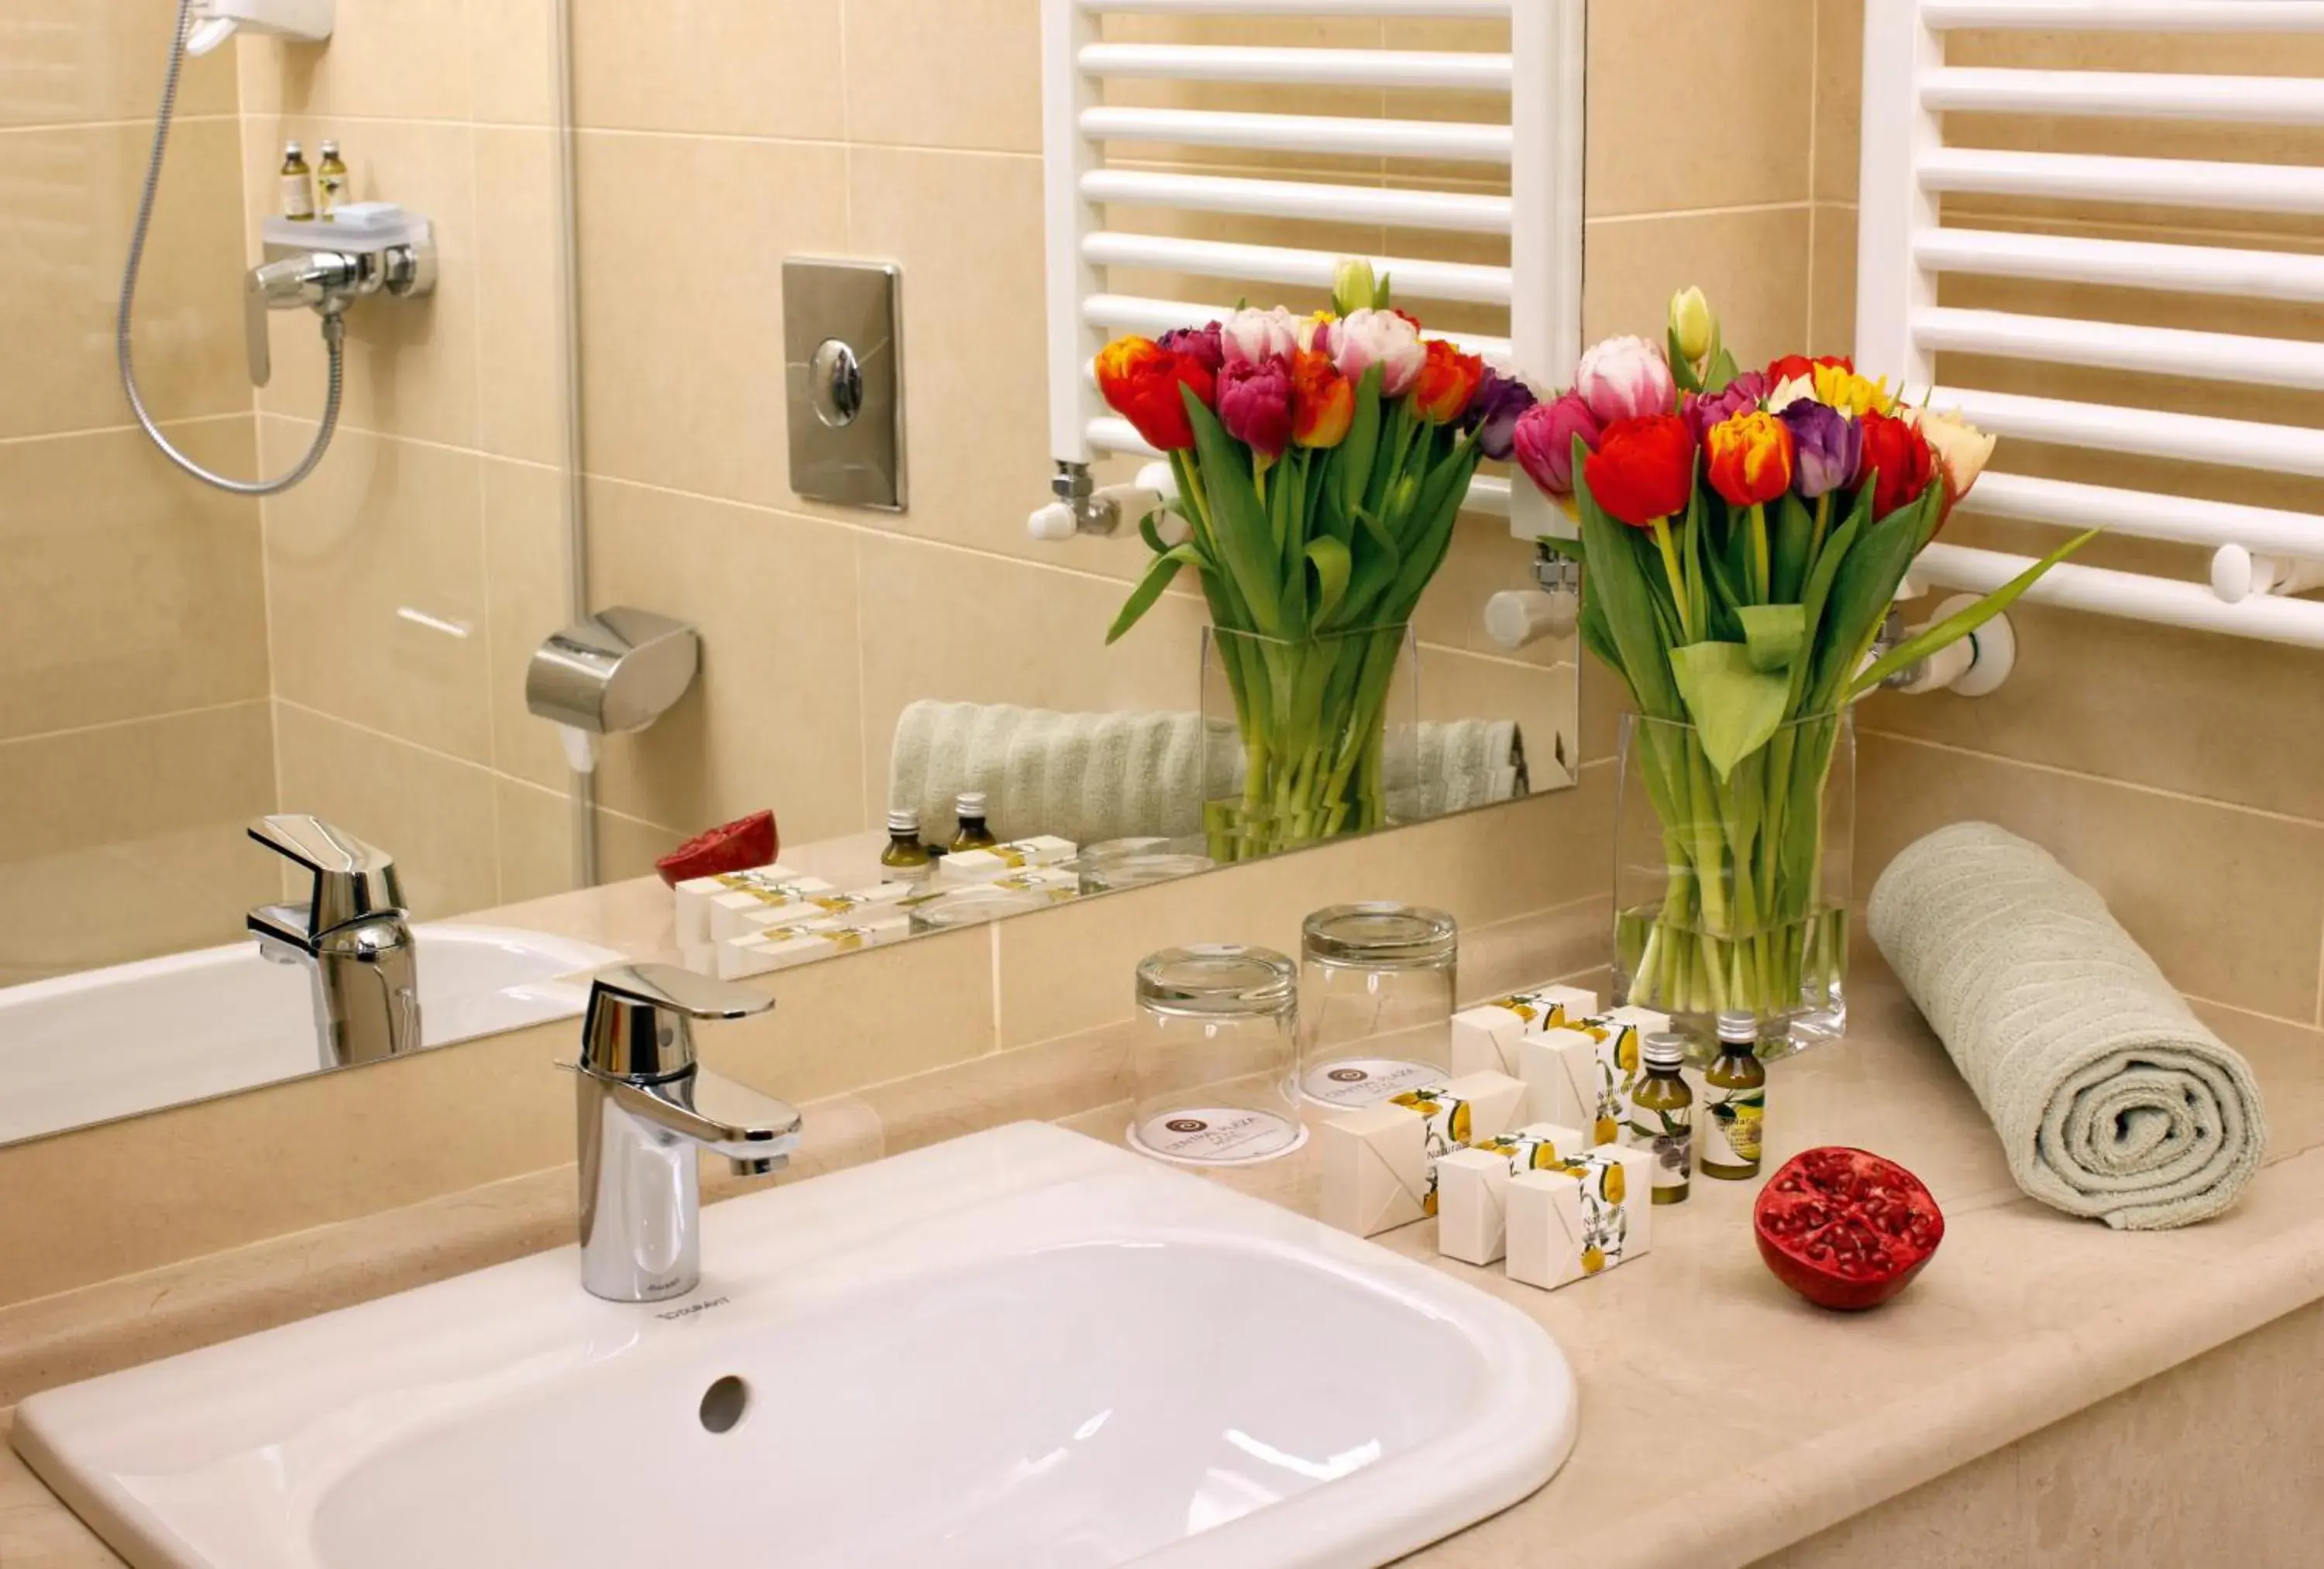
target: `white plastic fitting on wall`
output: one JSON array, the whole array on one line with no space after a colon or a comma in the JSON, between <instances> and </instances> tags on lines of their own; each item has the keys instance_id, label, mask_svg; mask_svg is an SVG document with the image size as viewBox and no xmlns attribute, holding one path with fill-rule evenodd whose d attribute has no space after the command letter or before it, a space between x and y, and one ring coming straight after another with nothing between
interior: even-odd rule
<instances>
[{"instance_id":1,"label":"white plastic fitting on wall","mask_svg":"<svg viewBox=\"0 0 2324 1569\"><path fill-rule=\"evenodd\" d=\"M1980 112L2309 126L2324 123L2324 80L2300 77L1965 68L1946 63L1946 33L1956 29L2324 33L2324 4L2307 0L1883 0L1866 8L1856 356L1860 367L2005 437L2292 475L2324 477L2324 429L2135 407L2158 375L2310 390L2324 387L2324 346L2306 341L1950 307L1939 302L1939 280L1956 273L2310 304L2324 303L2324 258L2289 251L2100 239L2083 232L2012 232L1945 225L1940 199L1951 193L2201 208L2246 208L2324 217L2324 167L2061 153L2042 150L1945 144L1944 115ZM2251 638L2324 647L2324 603L2285 597L2324 585L2324 518L2310 512L1996 471L1981 478L1962 510L2077 529L2091 528L2212 548L2209 583L2070 564L2044 576L2027 600ZM1939 359L1950 353L2127 371L2103 404L1987 390L1945 381ZM2031 564L2021 557L1940 541L1923 555L1914 575L1932 585L1987 591Z\"/></svg>"}]
</instances>

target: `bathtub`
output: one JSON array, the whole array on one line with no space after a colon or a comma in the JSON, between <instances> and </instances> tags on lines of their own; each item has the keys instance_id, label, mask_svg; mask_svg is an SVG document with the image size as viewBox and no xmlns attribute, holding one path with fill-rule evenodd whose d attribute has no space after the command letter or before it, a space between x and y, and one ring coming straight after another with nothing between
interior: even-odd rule
<instances>
[{"instance_id":1,"label":"bathtub","mask_svg":"<svg viewBox=\"0 0 2324 1569\"><path fill-rule=\"evenodd\" d=\"M318 1051L309 970L261 959L255 940L0 988L0 1143L315 1072ZM518 929L424 922L414 929L424 1044L432 1047L579 1014L587 996L585 972L625 956L596 945Z\"/></svg>"}]
</instances>

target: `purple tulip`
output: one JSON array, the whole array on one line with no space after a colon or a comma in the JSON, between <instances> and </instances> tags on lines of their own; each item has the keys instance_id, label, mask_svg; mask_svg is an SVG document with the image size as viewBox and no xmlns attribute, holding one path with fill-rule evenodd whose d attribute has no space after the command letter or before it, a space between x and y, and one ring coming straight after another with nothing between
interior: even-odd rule
<instances>
[{"instance_id":1,"label":"purple tulip","mask_svg":"<svg viewBox=\"0 0 2324 1569\"><path fill-rule=\"evenodd\" d=\"M1573 441L1578 435L1594 452L1605 428L1579 393L1568 392L1552 402L1536 404L1518 417L1513 438L1514 455L1527 475L1545 492L1557 497L1570 496L1573 491Z\"/></svg>"},{"instance_id":2,"label":"purple tulip","mask_svg":"<svg viewBox=\"0 0 2324 1569\"><path fill-rule=\"evenodd\" d=\"M1282 360L1261 362L1239 361L1224 365L1217 379L1219 420L1228 435L1250 445L1253 451L1269 459L1279 458L1291 440L1292 429L1288 367Z\"/></svg>"},{"instance_id":3,"label":"purple tulip","mask_svg":"<svg viewBox=\"0 0 2324 1569\"><path fill-rule=\"evenodd\" d=\"M1221 323L1214 321L1204 326L1174 329L1164 334L1157 342L1160 348L1190 355L1215 375L1223 363L1224 357Z\"/></svg>"},{"instance_id":4,"label":"purple tulip","mask_svg":"<svg viewBox=\"0 0 2324 1569\"><path fill-rule=\"evenodd\" d=\"M1521 416L1539 401L1530 388L1519 379L1505 376L1489 367L1462 421L1462 429L1477 431L1479 449L1487 459L1507 462L1512 455L1517 427Z\"/></svg>"},{"instance_id":5,"label":"purple tulip","mask_svg":"<svg viewBox=\"0 0 2324 1569\"><path fill-rule=\"evenodd\" d=\"M1795 489L1803 499L1812 500L1851 482L1860 461L1864 435L1858 422L1813 399L1801 399L1777 415L1791 432L1794 444Z\"/></svg>"},{"instance_id":6,"label":"purple tulip","mask_svg":"<svg viewBox=\"0 0 2324 1569\"><path fill-rule=\"evenodd\" d=\"M1736 376L1726 389L1716 394L1689 395L1683 403L1683 412L1700 440L1711 430L1736 414L1757 408L1770 389L1764 373L1749 370Z\"/></svg>"}]
</instances>

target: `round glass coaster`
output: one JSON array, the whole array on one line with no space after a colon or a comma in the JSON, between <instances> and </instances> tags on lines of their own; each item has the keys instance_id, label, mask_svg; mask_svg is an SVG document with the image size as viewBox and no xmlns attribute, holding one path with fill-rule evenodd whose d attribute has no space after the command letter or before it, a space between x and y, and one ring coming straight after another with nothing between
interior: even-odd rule
<instances>
[{"instance_id":1,"label":"round glass coaster","mask_svg":"<svg viewBox=\"0 0 2324 1569\"><path fill-rule=\"evenodd\" d=\"M1178 1108L1130 1124L1126 1139L1131 1149L1166 1161L1190 1165L1237 1165L1269 1160L1297 1149L1306 1141L1306 1128L1291 1119L1270 1112L1238 1107L1194 1106Z\"/></svg>"}]
</instances>

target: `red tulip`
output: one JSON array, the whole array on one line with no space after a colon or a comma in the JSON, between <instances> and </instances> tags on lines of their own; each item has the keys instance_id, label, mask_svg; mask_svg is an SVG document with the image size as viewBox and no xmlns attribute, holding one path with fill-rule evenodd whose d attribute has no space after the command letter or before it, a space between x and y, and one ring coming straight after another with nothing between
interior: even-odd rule
<instances>
[{"instance_id":1,"label":"red tulip","mask_svg":"<svg viewBox=\"0 0 2324 1569\"><path fill-rule=\"evenodd\" d=\"M1292 436L1291 391L1288 365L1279 359L1262 362L1241 361L1226 362L1217 379L1217 412L1227 434L1249 445L1254 452L1269 460L1280 458Z\"/></svg>"},{"instance_id":2,"label":"red tulip","mask_svg":"<svg viewBox=\"0 0 2324 1569\"><path fill-rule=\"evenodd\" d=\"M1686 509L1692 488L1697 443L1688 422L1676 415L1645 415L1610 423L1583 469L1583 481L1595 502L1609 515L1630 526L1642 528Z\"/></svg>"},{"instance_id":3,"label":"red tulip","mask_svg":"<svg viewBox=\"0 0 2324 1569\"><path fill-rule=\"evenodd\" d=\"M1794 353L1785 355L1774 362L1767 367L1766 377L1771 387L1794 379L1812 380L1812 372L1817 366L1836 367L1853 372L1854 368L1852 359L1847 356L1820 356L1812 358Z\"/></svg>"},{"instance_id":4,"label":"red tulip","mask_svg":"<svg viewBox=\"0 0 2324 1569\"><path fill-rule=\"evenodd\" d=\"M1132 336L1117 340L1102 351L1095 362L1100 390L1109 405L1129 420L1147 442L1164 452L1190 449L1195 443L1192 425L1183 401L1181 388L1191 388L1205 406L1213 403L1216 381L1211 371L1193 354L1163 348L1148 338Z\"/></svg>"},{"instance_id":5,"label":"red tulip","mask_svg":"<svg viewBox=\"0 0 2324 1569\"><path fill-rule=\"evenodd\" d=\"M1792 483L1794 463L1794 439L1783 420L1764 411L1751 410L1734 415L1707 430L1703 439L1707 458L1707 479L1721 497L1737 508L1763 504L1782 495Z\"/></svg>"},{"instance_id":6,"label":"red tulip","mask_svg":"<svg viewBox=\"0 0 2324 1569\"><path fill-rule=\"evenodd\" d=\"M1869 481L1875 484L1873 518L1884 518L1923 496L1935 473L1932 454L1924 438L1902 418L1869 411L1862 417L1863 451L1855 482L1860 486Z\"/></svg>"},{"instance_id":7,"label":"red tulip","mask_svg":"<svg viewBox=\"0 0 2324 1569\"><path fill-rule=\"evenodd\" d=\"M1445 339L1431 339L1425 344L1425 358L1413 390L1415 412L1423 419L1440 424L1459 420L1466 412L1485 374L1485 366L1480 357L1461 353Z\"/></svg>"},{"instance_id":8,"label":"red tulip","mask_svg":"<svg viewBox=\"0 0 2324 1569\"><path fill-rule=\"evenodd\" d=\"M1353 385L1336 368L1330 354L1314 349L1296 352L1291 369L1292 438L1304 448L1324 449L1337 447L1345 440L1352 423L1356 399Z\"/></svg>"}]
</instances>

